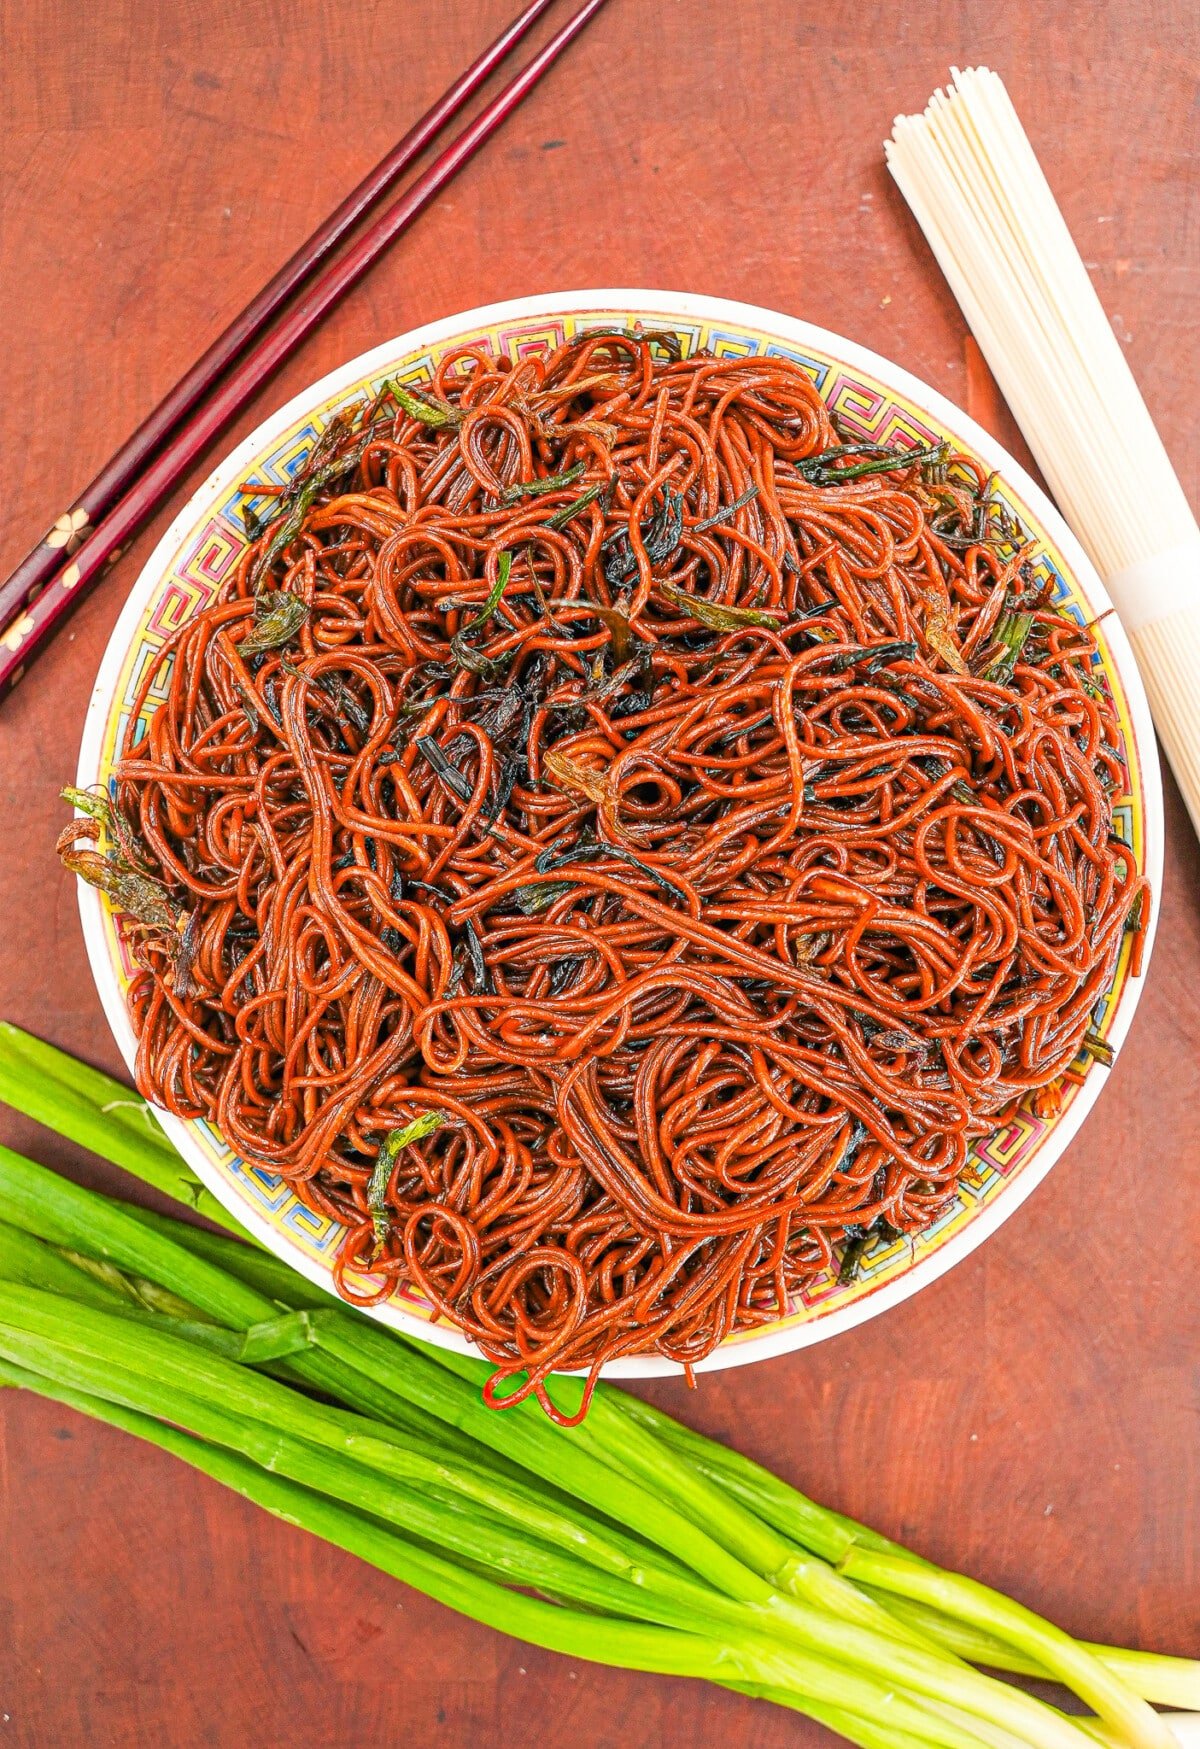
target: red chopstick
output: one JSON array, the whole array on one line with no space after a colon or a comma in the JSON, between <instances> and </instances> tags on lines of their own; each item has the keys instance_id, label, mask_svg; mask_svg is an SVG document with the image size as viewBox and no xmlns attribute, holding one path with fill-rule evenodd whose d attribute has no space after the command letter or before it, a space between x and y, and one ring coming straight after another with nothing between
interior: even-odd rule
<instances>
[{"instance_id":1,"label":"red chopstick","mask_svg":"<svg viewBox=\"0 0 1200 1749\"><path fill-rule=\"evenodd\" d=\"M91 530L137 478L149 459L221 378L238 354L260 333L296 290L349 234L369 208L401 177L448 121L457 114L554 0L532 0L328 217L206 351L76 499L74 507L64 513L0 586L0 626L4 626L32 601Z\"/></svg>"}]
</instances>

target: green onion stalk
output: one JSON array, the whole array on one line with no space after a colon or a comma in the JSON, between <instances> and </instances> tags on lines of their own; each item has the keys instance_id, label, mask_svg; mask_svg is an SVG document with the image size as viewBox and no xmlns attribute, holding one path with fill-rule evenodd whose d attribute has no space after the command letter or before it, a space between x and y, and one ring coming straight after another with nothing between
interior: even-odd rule
<instances>
[{"instance_id":1,"label":"green onion stalk","mask_svg":"<svg viewBox=\"0 0 1200 1749\"><path fill-rule=\"evenodd\" d=\"M1200 1710L1200 1663L1080 1643L1000 1593L923 1560L865 1526L810 1499L760 1466L606 1384L579 1427L555 1426L531 1400L496 1411L481 1399L486 1362L403 1338L334 1301L256 1245L181 1162L145 1104L120 1084L13 1027L0 1026L0 1098L224 1228L218 1233L91 1192L0 1147L0 1383L27 1388L152 1442L265 1507L478 1620L542 1646L601 1663L701 1678L801 1711L866 1749L1070 1749L1094 1742L1166 1749L1176 1740L1149 1702ZM1056 1680L1094 1710L1088 1718L1072 1717L986 1671ZM549 1389L568 1415L581 1403L581 1381L557 1376Z\"/></svg>"}]
</instances>

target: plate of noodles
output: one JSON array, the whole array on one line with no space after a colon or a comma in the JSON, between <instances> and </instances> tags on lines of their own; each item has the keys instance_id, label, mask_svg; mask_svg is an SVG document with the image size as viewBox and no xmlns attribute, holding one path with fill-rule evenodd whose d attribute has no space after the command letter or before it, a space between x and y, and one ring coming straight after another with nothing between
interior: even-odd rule
<instances>
[{"instance_id":1,"label":"plate of noodles","mask_svg":"<svg viewBox=\"0 0 1200 1749\"><path fill-rule=\"evenodd\" d=\"M970 1252L1031 1193L1079 1128L1130 1025L1152 936L1162 849L1160 780L1147 705L1129 647L1095 572L1044 494L993 440L933 390L853 343L768 310L685 294L606 290L531 298L475 310L400 336L335 371L270 417L217 468L166 532L131 593L101 666L83 735L80 813L65 835L96 982L122 1052L184 1158L250 1232L305 1275L408 1332L494 1360L493 1400L537 1392L550 1369L640 1376L741 1364L822 1340L898 1303Z\"/></svg>"}]
</instances>

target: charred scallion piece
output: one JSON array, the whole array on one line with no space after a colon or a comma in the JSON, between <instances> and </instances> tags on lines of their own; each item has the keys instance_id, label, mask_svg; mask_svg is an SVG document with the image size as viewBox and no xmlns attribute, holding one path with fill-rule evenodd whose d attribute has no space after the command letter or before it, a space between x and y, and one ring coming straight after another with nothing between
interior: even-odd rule
<instances>
[{"instance_id":1,"label":"charred scallion piece","mask_svg":"<svg viewBox=\"0 0 1200 1749\"><path fill-rule=\"evenodd\" d=\"M397 383L392 383L392 394L403 411L413 418L434 428L461 425L464 415L463 411L449 402L422 391L412 391Z\"/></svg>"},{"instance_id":2,"label":"charred scallion piece","mask_svg":"<svg viewBox=\"0 0 1200 1749\"><path fill-rule=\"evenodd\" d=\"M59 851L61 862L71 872L105 894L117 908L152 930L183 933L187 916L161 883L145 875L124 867L114 859L96 850L67 846Z\"/></svg>"},{"instance_id":3,"label":"charred scallion piece","mask_svg":"<svg viewBox=\"0 0 1200 1749\"><path fill-rule=\"evenodd\" d=\"M574 883L563 881L543 881L520 886L513 892L513 900L519 910L526 916L537 915L546 910L559 898L574 889Z\"/></svg>"},{"instance_id":4,"label":"charred scallion piece","mask_svg":"<svg viewBox=\"0 0 1200 1749\"><path fill-rule=\"evenodd\" d=\"M564 490L578 481L586 471L586 462L580 461L567 470L541 478L512 484L502 492L500 499L501 505L510 506L527 497L546 495L557 491Z\"/></svg>"},{"instance_id":5,"label":"charred scallion piece","mask_svg":"<svg viewBox=\"0 0 1200 1749\"><path fill-rule=\"evenodd\" d=\"M310 508L321 491L356 467L368 447L379 435L378 426L373 426L349 447L325 459L322 450L323 441L335 427L331 424L300 475L280 501L280 511L269 540L255 560L250 579L251 588L256 591L278 558L298 533ZM343 428L339 424L336 428L339 437Z\"/></svg>"},{"instance_id":6,"label":"charred scallion piece","mask_svg":"<svg viewBox=\"0 0 1200 1749\"><path fill-rule=\"evenodd\" d=\"M304 600L290 591L263 590L255 599L254 625L237 646L242 657L265 652L279 647L292 640L309 617L309 608Z\"/></svg>"},{"instance_id":7,"label":"charred scallion piece","mask_svg":"<svg viewBox=\"0 0 1200 1749\"><path fill-rule=\"evenodd\" d=\"M1113 1049L1095 1028L1089 1028L1084 1034L1081 1043L1081 1051L1105 1067L1111 1067L1115 1059L1115 1053Z\"/></svg>"},{"instance_id":8,"label":"charred scallion piece","mask_svg":"<svg viewBox=\"0 0 1200 1749\"><path fill-rule=\"evenodd\" d=\"M683 532L683 499L681 494L666 487L660 508L642 528L642 542L647 559L653 564L659 564L672 554L679 543ZM637 564L628 535L623 531L611 537L602 550L602 564L606 584L615 589L637 576Z\"/></svg>"},{"instance_id":9,"label":"charred scallion piece","mask_svg":"<svg viewBox=\"0 0 1200 1749\"><path fill-rule=\"evenodd\" d=\"M62 797L81 810L86 818L73 820L59 835L55 849L64 867L107 896L114 907L138 925L142 934L169 955L175 967L177 989L182 993L190 989L191 969L197 943L198 919L173 898L164 883L148 873L149 862L113 799L102 792L67 788ZM111 841L106 849L98 848L104 835Z\"/></svg>"},{"instance_id":10,"label":"charred scallion piece","mask_svg":"<svg viewBox=\"0 0 1200 1749\"><path fill-rule=\"evenodd\" d=\"M305 672L284 656L280 661L280 665L285 673L314 687L328 699L336 717L351 724L360 734L367 735L371 726L371 715L335 673L325 672L314 674Z\"/></svg>"},{"instance_id":11,"label":"charred scallion piece","mask_svg":"<svg viewBox=\"0 0 1200 1749\"><path fill-rule=\"evenodd\" d=\"M557 961L553 964L549 980L548 993L552 998L562 994L570 987L584 962L581 956L572 956Z\"/></svg>"},{"instance_id":12,"label":"charred scallion piece","mask_svg":"<svg viewBox=\"0 0 1200 1749\"><path fill-rule=\"evenodd\" d=\"M917 647L912 641L896 640L876 645L860 646L833 652L829 658L828 667L830 672L837 673L862 664L865 672L869 674L896 661L916 659Z\"/></svg>"},{"instance_id":13,"label":"charred scallion piece","mask_svg":"<svg viewBox=\"0 0 1200 1749\"><path fill-rule=\"evenodd\" d=\"M610 781L603 772L586 766L553 748L545 755L545 770L556 784L586 796L598 807L610 805L613 799Z\"/></svg>"},{"instance_id":14,"label":"charred scallion piece","mask_svg":"<svg viewBox=\"0 0 1200 1749\"><path fill-rule=\"evenodd\" d=\"M837 1278L839 1285L847 1285L853 1282L857 1277L862 1258L871 1241L870 1233L861 1229L848 1229Z\"/></svg>"},{"instance_id":15,"label":"charred scallion piece","mask_svg":"<svg viewBox=\"0 0 1200 1749\"><path fill-rule=\"evenodd\" d=\"M536 858L535 867L538 873L548 873L570 865L588 864L612 858L636 868L673 897L688 903L688 896L682 887L623 847L597 841L590 841L559 852L553 846Z\"/></svg>"},{"instance_id":16,"label":"charred scallion piece","mask_svg":"<svg viewBox=\"0 0 1200 1749\"><path fill-rule=\"evenodd\" d=\"M921 758L918 762L926 774L935 781L945 777L952 769L950 762L931 756ZM978 798L965 781L960 779L950 786L950 794L957 800L967 805L978 805Z\"/></svg>"},{"instance_id":17,"label":"charred scallion piece","mask_svg":"<svg viewBox=\"0 0 1200 1749\"><path fill-rule=\"evenodd\" d=\"M1028 612L1005 611L997 623L993 637L994 652L982 670L982 677L999 684L1006 684L1011 678L1034 623L1035 614Z\"/></svg>"},{"instance_id":18,"label":"charred scallion piece","mask_svg":"<svg viewBox=\"0 0 1200 1749\"><path fill-rule=\"evenodd\" d=\"M405 1126L388 1131L381 1146L368 1183L367 1198L376 1242L381 1244L386 1238L390 1225L386 1204L386 1195L392 1172L400 1152L406 1147L429 1136L445 1123L444 1115L438 1110L425 1111Z\"/></svg>"},{"instance_id":19,"label":"charred scallion piece","mask_svg":"<svg viewBox=\"0 0 1200 1749\"><path fill-rule=\"evenodd\" d=\"M497 567L497 575L479 614L468 622L451 640L451 650L459 665L477 673L491 673L496 667L495 661L484 657L472 649L467 640L468 634L485 626L492 618L509 584L512 565L512 552L505 551L500 554Z\"/></svg>"},{"instance_id":20,"label":"charred scallion piece","mask_svg":"<svg viewBox=\"0 0 1200 1749\"><path fill-rule=\"evenodd\" d=\"M555 530L561 530L580 512L593 502L600 498L607 488L608 482L598 482L589 486L574 500L553 513L546 521L546 526Z\"/></svg>"},{"instance_id":21,"label":"charred scallion piece","mask_svg":"<svg viewBox=\"0 0 1200 1749\"><path fill-rule=\"evenodd\" d=\"M692 618L711 629L722 632L735 631L750 626L778 629L782 614L765 610L715 603L694 595L670 583L658 584L659 591L673 604L681 608Z\"/></svg>"},{"instance_id":22,"label":"charred scallion piece","mask_svg":"<svg viewBox=\"0 0 1200 1749\"><path fill-rule=\"evenodd\" d=\"M437 742L430 736L418 736L414 743L438 776L459 800L466 802L472 798L473 787L468 779L450 762Z\"/></svg>"},{"instance_id":23,"label":"charred scallion piece","mask_svg":"<svg viewBox=\"0 0 1200 1749\"><path fill-rule=\"evenodd\" d=\"M927 463L937 467L944 463L949 447L944 441L912 450L900 450L866 442L841 445L803 459L795 464L797 470L809 484L826 487L873 475L896 471ZM853 456L867 458L846 466L837 465Z\"/></svg>"},{"instance_id":24,"label":"charred scallion piece","mask_svg":"<svg viewBox=\"0 0 1200 1749\"><path fill-rule=\"evenodd\" d=\"M660 348L673 361L678 362L683 357L683 345L680 337L675 331L663 329L647 328L638 323L629 331L635 339Z\"/></svg>"},{"instance_id":25,"label":"charred scallion piece","mask_svg":"<svg viewBox=\"0 0 1200 1749\"><path fill-rule=\"evenodd\" d=\"M234 682L235 689L241 700L243 713L252 733L256 735L260 726L260 718L254 693L235 675Z\"/></svg>"},{"instance_id":26,"label":"charred scallion piece","mask_svg":"<svg viewBox=\"0 0 1200 1749\"><path fill-rule=\"evenodd\" d=\"M107 792L99 786L87 789L68 786L61 791L61 799L93 821L110 842L110 850L115 850L119 859L132 870L145 871L148 866L148 859L128 821L115 802L115 780L111 790Z\"/></svg>"},{"instance_id":27,"label":"charred scallion piece","mask_svg":"<svg viewBox=\"0 0 1200 1749\"><path fill-rule=\"evenodd\" d=\"M759 488L758 484L753 484L728 505L722 508L712 515L693 524L686 532L694 535L727 522L742 508L751 502L758 494Z\"/></svg>"},{"instance_id":28,"label":"charred scallion piece","mask_svg":"<svg viewBox=\"0 0 1200 1749\"><path fill-rule=\"evenodd\" d=\"M627 614L616 608L608 608L598 604L591 606L591 611L603 622L610 632L613 659L619 664L623 664L630 658L633 645L633 636L631 624Z\"/></svg>"},{"instance_id":29,"label":"charred scallion piece","mask_svg":"<svg viewBox=\"0 0 1200 1749\"><path fill-rule=\"evenodd\" d=\"M467 963L471 971L473 992L477 994L494 994L495 986L487 966L480 937L473 923L467 919L464 930Z\"/></svg>"}]
</instances>

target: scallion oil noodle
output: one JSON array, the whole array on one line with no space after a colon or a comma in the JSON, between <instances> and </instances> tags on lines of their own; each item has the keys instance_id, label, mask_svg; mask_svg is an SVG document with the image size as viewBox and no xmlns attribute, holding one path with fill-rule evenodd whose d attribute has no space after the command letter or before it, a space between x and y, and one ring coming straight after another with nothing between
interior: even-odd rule
<instances>
[{"instance_id":1,"label":"scallion oil noodle","mask_svg":"<svg viewBox=\"0 0 1200 1749\"><path fill-rule=\"evenodd\" d=\"M336 1270L343 1293L362 1303L407 1284L497 1363L488 1400L540 1396L546 1373L651 1353L693 1366L730 1335L780 1318L804 1290L878 1235L919 1233L947 1211L976 1140L1030 1089L1052 1102L1111 980L1124 930L1145 927L1144 881L1114 830L1110 794L1125 783L1113 706L1098 683L1093 634L1059 612L1030 563L1032 547L970 457L849 443L800 366L781 358L682 357L675 337L598 334L516 363L474 347L450 353L423 387L393 388L335 419L291 487L253 499L252 545L216 600L170 638L166 700L127 732L109 812L68 830L67 858L139 917L143 969L131 992L140 1091L173 1113L212 1120L232 1147L345 1229Z\"/></svg>"}]
</instances>

